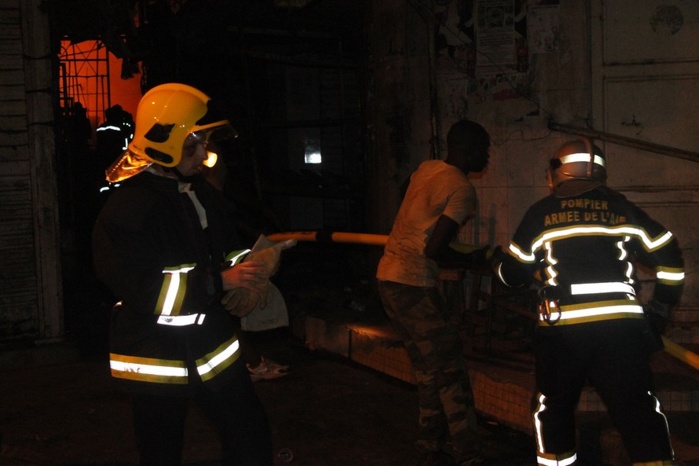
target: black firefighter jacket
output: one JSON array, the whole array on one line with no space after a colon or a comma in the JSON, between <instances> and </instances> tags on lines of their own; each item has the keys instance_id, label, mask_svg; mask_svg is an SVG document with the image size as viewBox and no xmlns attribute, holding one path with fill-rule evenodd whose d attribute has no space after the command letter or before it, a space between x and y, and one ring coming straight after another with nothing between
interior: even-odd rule
<instances>
[{"instance_id":1,"label":"black firefighter jacket","mask_svg":"<svg viewBox=\"0 0 699 466\"><path fill-rule=\"evenodd\" d=\"M119 301L113 310L110 332L110 364L112 376L128 391L181 395L189 394L194 384L202 382L213 387L223 385L232 375L231 367L240 358L240 348L231 318L220 304L222 289L220 268L236 263L242 252L235 234L227 225L223 203L214 189L204 180L192 184L191 189L205 210L207 227L203 228L190 193L180 191L184 185L175 180L159 176L146 171L127 180L109 197L97 219L93 233L93 254L95 270L99 279L109 287Z\"/></svg>"},{"instance_id":2,"label":"black firefighter jacket","mask_svg":"<svg viewBox=\"0 0 699 466\"><path fill-rule=\"evenodd\" d=\"M623 318L643 318L644 311L636 295L639 287L636 269L641 264L656 274L651 301L671 309L677 304L681 296L684 280L684 263L678 241L668 230L621 194L603 185L578 196L562 198L551 195L534 204L526 213L510 244L506 260L499 265L498 274L504 283L514 287L523 284L535 276L558 304L550 314L540 313L539 324L545 326L554 324L558 327L567 325Z\"/></svg>"}]
</instances>

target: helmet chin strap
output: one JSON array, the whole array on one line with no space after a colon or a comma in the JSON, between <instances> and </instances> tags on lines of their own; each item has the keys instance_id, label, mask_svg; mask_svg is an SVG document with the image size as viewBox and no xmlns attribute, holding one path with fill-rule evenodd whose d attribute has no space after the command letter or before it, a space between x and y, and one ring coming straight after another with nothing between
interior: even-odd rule
<instances>
[{"instance_id":1,"label":"helmet chin strap","mask_svg":"<svg viewBox=\"0 0 699 466\"><path fill-rule=\"evenodd\" d=\"M592 172L594 164L594 152L591 141L587 138L583 138L583 141L590 156L590 159L587 166L587 177L590 178L592 177Z\"/></svg>"}]
</instances>

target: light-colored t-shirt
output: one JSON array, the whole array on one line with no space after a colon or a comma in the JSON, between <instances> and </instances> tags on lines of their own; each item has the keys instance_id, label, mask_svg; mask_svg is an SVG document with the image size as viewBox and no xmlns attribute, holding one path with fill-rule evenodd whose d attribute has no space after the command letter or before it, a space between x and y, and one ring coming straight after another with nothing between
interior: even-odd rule
<instances>
[{"instance_id":1,"label":"light-colored t-shirt","mask_svg":"<svg viewBox=\"0 0 699 466\"><path fill-rule=\"evenodd\" d=\"M439 272L438 264L424 255L424 249L439 217L445 215L461 225L474 214L477 203L476 191L464 173L456 167L440 160L429 160L421 163L417 170L412 174L409 186L396 218L377 271L377 278L414 286L434 286Z\"/></svg>"}]
</instances>

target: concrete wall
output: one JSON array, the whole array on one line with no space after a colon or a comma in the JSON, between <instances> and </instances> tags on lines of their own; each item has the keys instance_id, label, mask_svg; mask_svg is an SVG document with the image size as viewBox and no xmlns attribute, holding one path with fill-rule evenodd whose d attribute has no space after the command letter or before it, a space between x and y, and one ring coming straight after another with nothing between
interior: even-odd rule
<instances>
[{"instance_id":1,"label":"concrete wall","mask_svg":"<svg viewBox=\"0 0 699 466\"><path fill-rule=\"evenodd\" d=\"M40 0L1 0L0 5L0 59L3 64L0 73L0 167L0 274L0 344L28 338L48 340L61 337L63 333L57 198L54 167L55 145L51 64L52 60L49 38L48 18L39 10Z\"/></svg>"},{"instance_id":2,"label":"concrete wall","mask_svg":"<svg viewBox=\"0 0 699 466\"><path fill-rule=\"evenodd\" d=\"M690 129L699 126L699 118L690 103L696 96L699 55L695 46L698 30L695 3L677 0L669 6L653 0L639 1L631 15L623 1L562 1L558 4L538 5L534 2L430 2L393 0L371 3L369 18L370 69L368 165L368 201L374 208L369 225L380 233L388 233L399 204L398 187L419 162L434 156L444 157L445 137L451 124L461 118L473 119L486 127L492 136L491 163L483 177L473 180L480 197L479 216L462 232L461 240L468 243L507 245L528 205L548 194L544 173L549 159L561 142L579 137L581 131L590 131L609 159L609 185L619 190L662 221L681 241L687 261L687 284L683 308L699 310L699 296L692 271L697 257L695 245L699 237L693 224L699 214L696 199L699 175L699 147ZM622 63L622 57L636 55L635 61ZM497 4L513 7L493 10Z\"/></svg>"},{"instance_id":3,"label":"concrete wall","mask_svg":"<svg viewBox=\"0 0 699 466\"><path fill-rule=\"evenodd\" d=\"M616 138L601 138L610 163L610 183L664 222L679 237L687 259L687 288L683 309L699 310L699 290L693 270L697 260L699 237L694 226L699 214L698 116L696 111L699 52L695 45L699 39L698 6L694 0L640 0L630 12L621 0L562 1L554 5L537 6L535 2L489 2L402 0L367 1L366 28L367 47L365 191L368 232L388 234L400 201L398 188L423 159L443 157L446 133L453 122L465 117L478 121L490 131L493 142L490 167L481 179L474 179L480 198L478 217L462 232L461 241L480 244L507 244L527 206L547 193L543 171L549 156L563 140L574 137L555 128L581 128L631 139L641 146ZM40 1L0 0L0 52L4 66L0 72L0 123L0 248L4 270L0 284L0 339L29 336L46 340L63 336L63 318L54 134L52 57L47 17L39 8ZM689 315L687 328L697 319Z\"/></svg>"},{"instance_id":4,"label":"concrete wall","mask_svg":"<svg viewBox=\"0 0 699 466\"><path fill-rule=\"evenodd\" d=\"M445 138L449 127L459 119L468 118L484 125L492 136L491 163L483 178L474 180L481 198L480 216L463 239L482 244L507 244L526 206L547 193L544 171L548 158L566 136L548 130L547 122L553 117L566 122L583 122L590 118L590 79L587 35L589 29L583 2L567 2L560 9L561 29L566 31L559 52L528 56L526 68L519 72L508 65L487 68L489 50L482 52L473 41L477 33L462 34L464 20L460 18L456 0L429 10L415 2L394 0L373 5L371 30L378 36L370 37L372 86L368 105L371 110L370 132L371 158L376 167L368 170L377 176L371 197L384 200L374 226L382 233L389 232L398 205L397 188L424 159L445 157Z\"/></svg>"}]
</instances>

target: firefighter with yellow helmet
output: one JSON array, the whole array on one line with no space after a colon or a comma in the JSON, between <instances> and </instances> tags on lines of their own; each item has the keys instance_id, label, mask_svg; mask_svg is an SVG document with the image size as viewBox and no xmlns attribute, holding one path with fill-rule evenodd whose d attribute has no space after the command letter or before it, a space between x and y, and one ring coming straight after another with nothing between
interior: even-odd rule
<instances>
[{"instance_id":1,"label":"firefighter with yellow helmet","mask_svg":"<svg viewBox=\"0 0 699 466\"><path fill-rule=\"evenodd\" d=\"M217 193L199 174L209 155L207 149L218 133L230 131L229 121L217 114L210 98L199 90L183 84L171 83L157 86L146 93L139 103L134 138L124 153L107 171L107 180L121 185L108 198L96 222L93 233L94 270L119 301L113 310L110 332L110 366L113 379L132 395L136 439L141 465L173 465L181 463L185 420L188 403L192 400L212 422L221 438L224 465L271 466L273 462L270 430L266 413L257 396L240 354L240 346L231 317L221 303L223 291L241 288L257 291L269 275L260 261L241 261L247 251L241 248L225 221L223 208Z\"/></svg>"},{"instance_id":2,"label":"firefighter with yellow helmet","mask_svg":"<svg viewBox=\"0 0 699 466\"><path fill-rule=\"evenodd\" d=\"M507 253L494 264L495 271L507 286L520 286L534 283L540 290L541 302L535 341L537 400L533 414L538 465L573 465L576 460L575 412L582 389L588 383L593 386L607 407L634 465L672 465L674 453L670 442L667 420L653 391L649 356L662 347L660 336L673 308L680 302L684 278L682 254L676 238L664 227L620 193L606 186L607 161L603 152L588 140L577 140L564 143L550 161L546 176L552 193L529 208L516 231ZM642 306L636 269L640 264L655 272L655 281L649 302Z\"/></svg>"}]
</instances>

